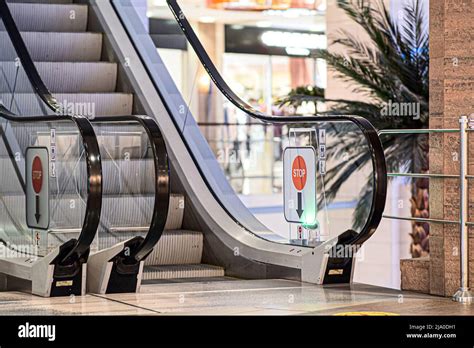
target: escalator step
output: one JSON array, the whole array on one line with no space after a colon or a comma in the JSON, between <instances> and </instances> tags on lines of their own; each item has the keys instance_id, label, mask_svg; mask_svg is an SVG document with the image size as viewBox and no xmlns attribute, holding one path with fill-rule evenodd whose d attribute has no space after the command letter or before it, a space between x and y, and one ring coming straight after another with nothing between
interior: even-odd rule
<instances>
[{"instance_id":1,"label":"escalator step","mask_svg":"<svg viewBox=\"0 0 474 348\"><path fill-rule=\"evenodd\" d=\"M102 248L110 247L119 241L123 241L135 237L137 232L147 233L149 228L154 201L154 196L149 194L148 195L134 196L130 195L124 196L104 196L102 211L103 216L108 218L112 228L118 227L113 234L101 234L101 238L105 238ZM184 214L184 204L181 208L182 195L170 195L170 205L165 226L165 230L180 230L182 225Z\"/></svg>"},{"instance_id":2,"label":"escalator step","mask_svg":"<svg viewBox=\"0 0 474 348\"><path fill-rule=\"evenodd\" d=\"M54 95L60 104L67 108L72 105L74 114L81 113L80 107L87 108L86 115L84 116L89 116L87 111L92 110L95 116L114 116L129 115L132 113L133 105L133 95L129 93L120 93L115 92L111 93L55 93Z\"/></svg>"},{"instance_id":3,"label":"escalator step","mask_svg":"<svg viewBox=\"0 0 474 348\"><path fill-rule=\"evenodd\" d=\"M73 0L7 0L8 3L26 3L30 4L35 3L57 4L72 4L73 2Z\"/></svg>"},{"instance_id":4,"label":"escalator step","mask_svg":"<svg viewBox=\"0 0 474 348\"><path fill-rule=\"evenodd\" d=\"M143 280L151 280L172 279L195 278L201 278L222 277L226 274L223 268L218 266L203 264L190 264L188 265L175 265L153 266L145 266L143 273Z\"/></svg>"},{"instance_id":5,"label":"escalator step","mask_svg":"<svg viewBox=\"0 0 474 348\"><path fill-rule=\"evenodd\" d=\"M43 3L9 3L10 10L20 31L63 32L77 32L86 31L88 18L88 5L64 3L59 4Z\"/></svg>"},{"instance_id":6,"label":"escalator step","mask_svg":"<svg viewBox=\"0 0 474 348\"><path fill-rule=\"evenodd\" d=\"M65 107L67 114L79 114L86 117L93 116L112 116L131 115L133 104L133 95L126 93L117 93L55 93L54 95L58 102ZM3 100L4 105L11 106L10 110L17 115L44 115L45 109L38 101L38 98L32 93L16 93L13 105L11 105L12 93L0 93L0 100ZM55 114L52 110L46 109L49 114Z\"/></svg>"},{"instance_id":7,"label":"escalator step","mask_svg":"<svg viewBox=\"0 0 474 348\"><path fill-rule=\"evenodd\" d=\"M33 60L38 61L51 62L49 61L85 62L100 61L102 49L102 33L76 32L71 33L61 32L21 32L22 36ZM0 61L12 61L17 58L16 52L12 48L7 32L0 32Z\"/></svg>"},{"instance_id":8,"label":"escalator step","mask_svg":"<svg viewBox=\"0 0 474 348\"><path fill-rule=\"evenodd\" d=\"M166 230L163 234L157 245L145 261L145 266L181 265L200 264L202 256L203 244L203 235L201 232L184 230ZM136 236L145 236L146 232L119 232L112 234L101 234L99 237L99 249L110 247L119 242L127 240Z\"/></svg>"},{"instance_id":9,"label":"escalator step","mask_svg":"<svg viewBox=\"0 0 474 348\"><path fill-rule=\"evenodd\" d=\"M52 92L63 93L106 93L115 92L116 88L117 74L117 64L108 62L37 62L35 64L44 82Z\"/></svg>"},{"instance_id":10,"label":"escalator step","mask_svg":"<svg viewBox=\"0 0 474 348\"><path fill-rule=\"evenodd\" d=\"M181 230L183 221L184 218L185 200L184 196L180 194L170 194L170 201L168 213L167 220L165 227L166 230Z\"/></svg>"},{"instance_id":11,"label":"escalator step","mask_svg":"<svg viewBox=\"0 0 474 348\"><path fill-rule=\"evenodd\" d=\"M102 49L102 33L80 32L21 32L31 56L34 61L77 62L87 62L100 61Z\"/></svg>"},{"instance_id":12,"label":"escalator step","mask_svg":"<svg viewBox=\"0 0 474 348\"><path fill-rule=\"evenodd\" d=\"M54 93L110 93L116 91L117 73L117 64L105 62L37 62L35 64L41 77L46 86ZM16 62L0 62L0 67L4 78L0 80L0 93L9 93L13 84L16 83L16 92L20 92L32 93L32 88L24 69L17 70Z\"/></svg>"},{"instance_id":13,"label":"escalator step","mask_svg":"<svg viewBox=\"0 0 474 348\"><path fill-rule=\"evenodd\" d=\"M154 266L159 265L172 265L197 264L201 262L203 247L203 234L197 231L181 230L170 230L164 232L160 240L155 248L145 261L145 265L150 265Z\"/></svg>"}]
</instances>

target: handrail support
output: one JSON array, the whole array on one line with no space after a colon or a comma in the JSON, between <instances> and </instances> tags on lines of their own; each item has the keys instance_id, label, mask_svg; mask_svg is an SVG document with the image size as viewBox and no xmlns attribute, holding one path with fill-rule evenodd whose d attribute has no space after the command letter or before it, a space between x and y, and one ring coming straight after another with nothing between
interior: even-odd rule
<instances>
[{"instance_id":1,"label":"handrail support","mask_svg":"<svg viewBox=\"0 0 474 348\"><path fill-rule=\"evenodd\" d=\"M460 124L460 194L461 192L460 201L460 265L460 287L453 297L454 301L462 303L472 303L473 299L473 295L469 288L469 239L467 222L468 218L468 184L467 179L468 157L467 159L468 148L467 129L469 120L467 116L462 116L459 120Z\"/></svg>"}]
</instances>

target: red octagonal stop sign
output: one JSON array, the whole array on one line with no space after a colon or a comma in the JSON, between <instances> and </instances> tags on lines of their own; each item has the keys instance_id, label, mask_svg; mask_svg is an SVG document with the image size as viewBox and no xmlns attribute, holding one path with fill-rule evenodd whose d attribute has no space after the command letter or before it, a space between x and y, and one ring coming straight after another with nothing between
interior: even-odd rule
<instances>
[{"instance_id":1,"label":"red octagonal stop sign","mask_svg":"<svg viewBox=\"0 0 474 348\"><path fill-rule=\"evenodd\" d=\"M32 185L34 190L37 195L41 192L43 181L43 169L41 160L39 156L37 156L33 159L32 166Z\"/></svg>"},{"instance_id":2,"label":"red octagonal stop sign","mask_svg":"<svg viewBox=\"0 0 474 348\"><path fill-rule=\"evenodd\" d=\"M296 156L292 164L292 180L295 187L298 191L302 191L304 188L306 184L307 178L307 170L306 163L303 157L301 156Z\"/></svg>"}]
</instances>

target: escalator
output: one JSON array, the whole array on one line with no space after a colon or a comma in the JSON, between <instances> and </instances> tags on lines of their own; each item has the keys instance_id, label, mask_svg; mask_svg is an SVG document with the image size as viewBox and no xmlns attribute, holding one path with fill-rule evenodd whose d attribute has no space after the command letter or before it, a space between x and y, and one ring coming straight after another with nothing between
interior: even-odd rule
<instances>
[{"instance_id":1,"label":"escalator","mask_svg":"<svg viewBox=\"0 0 474 348\"><path fill-rule=\"evenodd\" d=\"M74 111L90 118L89 110L93 110L94 118L141 114L145 114L142 109L124 72L125 67L113 58L113 52L107 38L97 27L97 20L86 4L69 1L8 1L9 7L27 45L28 49L43 80L56 99L65 106L78 104ZM143 275L143 280L154 280L171 279L182 277L224 277L224 268L214 265L201 263L204 246L204 237L199 228L189 227L184 224L186 201L185 195L175 189L170 198L170 204L166 227L159 244L146 260ZM149 228L149 216L143 216L138 209L140 204L150 205L150 198L149 186L140 192L135 190L136 195L128 200L122 195L120 207L116 205L114 198L120 193L117 188L114 192L104 192L104 215L113 215L115 221L108 232L99 231L99 249L111 247L115 243L138 235L143 236ZM124 153L130 152L129 161L137 164L121 170L123 180L133 171L142 171L147 177L151 165L138 156L144 150L138 148L133 152L127 151L127 142L133 142L133 137L123 135L124 144L114 145L114 150L122 159ZM101 151L104 167L117 160L116 155L109 155L113 151ZM104 176L109 172L104 168ZM27 110L31 113L38 110Z\"/></svg>"},{"instance_id":2,"label":"escalator","mask_svg":"<svg viewBox=\"0 0 474 348\"><path fill-rule=\"evenodd\" d=\"M214 85L220 92L211 103L216 101L220 108L228 100L241 112L242 124L264 128L286 127L288 136L285 140L287 146L302 139L305 146L313 147L321 157L320 145L322 141L318 134L321 129L326 132L327 155L331 159L325 162L325 171L318 163L317 172L319 209L321 214L318 238L309 244L299 238L293 238L293 229L305 228L304 224L283 223L276 226L271 220L256 216L244 197L230 183L226 172L219 162L219 155L205 137L196 119L203 119L206 115L197 117L193 112L207 112L192 106L193 94L183 95L178 89L169 72L174 67L164 63L157 51L154 41L143 24L143 17L132 1L116 1L110 2L95 1L91 7L102 21L106 32L114 33L116 52L133 62L129 76L148 91L153 85L156 93L149 93L141 99L148 114L157 109L158 120L167 135L167 141L171 143L172 179L180 182L192 209L194 218L204 232L206 243L204 262L225 266L226 275L248 278L292 278L319 284L334 283L347 283L352 280L355 258L360 247L375 231L380 221L385 204L386 188L386 168L382 147L375 130L370 123L360 117L347 116L273 117L257 111L232 91L215 67L186 18L186 12L181 9L176 1L166 1L189 43L188 50L193 49L212 82L209 91ZM351 216L360 208L359 223L354 224L352 220L342 223L338 220L347 220L347 210L339 214L327 197L334 193L328 192L325 181L331 181L337 185L341 181L338 172L351 173L355 178L348 187L342 187L336 195L348 195L352 200L364 202L362 206L356 204L348 211ZM126 32L116 27L113 18L115 11ZM202 77L197 69L191 80L198 84ZM359 195L365 184L369 185L362 200ZM340 153L339 145L344 143L347 153ZM273 216L275 220L282 217L283 210ZM285 199L281 193L276 197L280 203ZM119 45L128 36L130 44ZM305 137L294 136L302 132L310 133ZM266 154L253 162L265 161ZM202 34L205 39L212 42L213 38ZM210 98L211 91L202 98ZM280 188L285 185L280 177ZM348 162L346 157L356 159Z\"/></svg>"},{"instance_id":3,"label":"escalator","mask_svg":"<svg viewBox=\"0 0 474 348\"><path fill-rule=\"evenodd\" d=\"M169 173L167 153L161 132L155 121L145 116L125 115L117 116L112 109L99 109L99 114L88 115L77 112L77 106L91 105L95 107L102 95L91 95L92 101L74 93L88 88L78 74L73 77L61 75L61 66L56 66L54 59L55 50L45 44L40 54L48 63L34 63L29 55L37 41L23 40L31 34L19 32L16 22L21 22L14 14L18 4L10 4L0 1L2 47L1 73L2 159L2 180L1 185L2 211L1 240L5 253L0 260L2 279L2 288L27 290L42 296L81 295L86 291L98 293L133 292L140 289L144 261L154 249L164 230L169 206ZM47 75L54 88L60 83L70 95L53 95L43 81L41 66L47 66ZM30 150L45 154L38 168L32 170L24 163ZM43 179L35 186L36 196L27 193L35 175ZM31 206L36 203L36 210L29 214ZM64 103L58 102L57 97L63 97ZM27 251L18 254L19 249Z\"/></svg>"},{"instance_id":4,"label":"escalator","mask_svg":"<svg viewBox=\"0 0 474 348\"><path fill-rule=\"evenodd\" d=\"M9 6L42 78L57 100L95 106L94 117L102 122L105 115L117 117L141 114L154 118L160 127L169 153L171 192L165 230L155 248L145 260L142 277L147 283L184 279L219 279L224 276L243 278L289 278L320 284L350 282L353 272L355 255L339 255L336 251L340 247L360 246L374 233L380 221L385 202L386 188L386 171L383 151L375 129L364 118L347 116L282 117L269 116L257 111L233 92L214 66L176 1L167 1L186 37L223 97L240 109L246 119L266 129L270 127L286 127L294 133L303 132L317 135L322 128L328 133L328 146L349 140L353 146L351 156L359 156L371 165L363 168L370 184L367 208L361 226L330 229L336 220L329 204L322 198L319 209L327 221L320 226L320 237L309 244L291 236L297 224L286 223L283 228L270 228L256 216L232 186L193 115L191 99L183 97L162 60L132 1L125 0L67 1L9 1ZM128 220L138 214L121 214L124 218L114 225L105 221L99 232L98 250L104 250L119 242L149 230L149 220L143 219ZM120 155L109 155L112 163L126 152L134 167L147 166L147 159L139 156L140 151L125 151L134 135L123 133L124 142L113 145ZM133 200L123 200L123 192L117 191L124 203L121 212L137 209L136 199L147 202L147 189L135 193ZM319 150L320 138L309 136L293 136L293 141L306 141L305 145ZM318 197L326 198L325 174L318 173ZM333 172L342 165L335 154L326 171ZM337 154L337 146L327 148ZM103 157L105 169L107 156Z\"/></svg>"},{"instance_id":5,"label":"escalator","mask_svg":"<svg viewBox=\"0 0 474 348\"><path fill-rule=\"evenodd\" d=\"M99 148L92 124L85 118L66 115L48 115L40 111L29 116L15 114L10 111L27 100L27 104L41 106L45 102L36 96L43 89L30 81L39 82L39 77L19 60L19 47L13 43L14 34L6 29L14 26L11 17L5 16L2 9L0 32L2 36L2 60L0 67L2 77L0 85L1 97L0 111L1 133L0 149L1 173L1 186L0 197L1 211L0 244L3 253L0 259L1 286L6 289L27 289L36 295L49 296L79 295L85 293L86 264L99 223L102 203L102 173ZM47 238L48 230L64 230L72 227L78 230L75 235L62 243L53 243ZM80 199L82 204L75 209L66 209L68 203ZM52 136L56 130L58 135L63 132L68 132L68 140ZM50 151L53 146L59 150L54 152ZM5 35L8 31L13 37ZM84 193L80 198L78 192Z\"/></svg>"}]
</instances>

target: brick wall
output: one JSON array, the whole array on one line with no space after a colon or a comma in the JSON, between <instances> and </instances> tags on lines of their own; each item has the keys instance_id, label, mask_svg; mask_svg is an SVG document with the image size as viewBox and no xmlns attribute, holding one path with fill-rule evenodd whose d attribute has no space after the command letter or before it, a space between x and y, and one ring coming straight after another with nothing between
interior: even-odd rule
<instances>
[{"instance_id":1,"label":"brick wall","mask_svg":"<svg viewBox=\"0 0 474 348\"><path fill-rule=\"evenodd\" d=\"M458 120L460 115L469 115L474 112L474 25L472 19L474 12L474 0L430 0L430 128L459 128ZM430 233L430 293L445 296L452 296L459 286L459 226L444 224L431 224ZM430 213L432 218L459 220L459 181L455 179L430 179ZM456 133L430 136L430 173L459 174L459 138ZM469 189L469 221L474 221L474 181L471 179ZM469 174L474 175L474 134L471 134L469 144ZM474 286L474 229L471 229L470 249L471 271L471 286Z\"/></svg>"}]
</instances>

